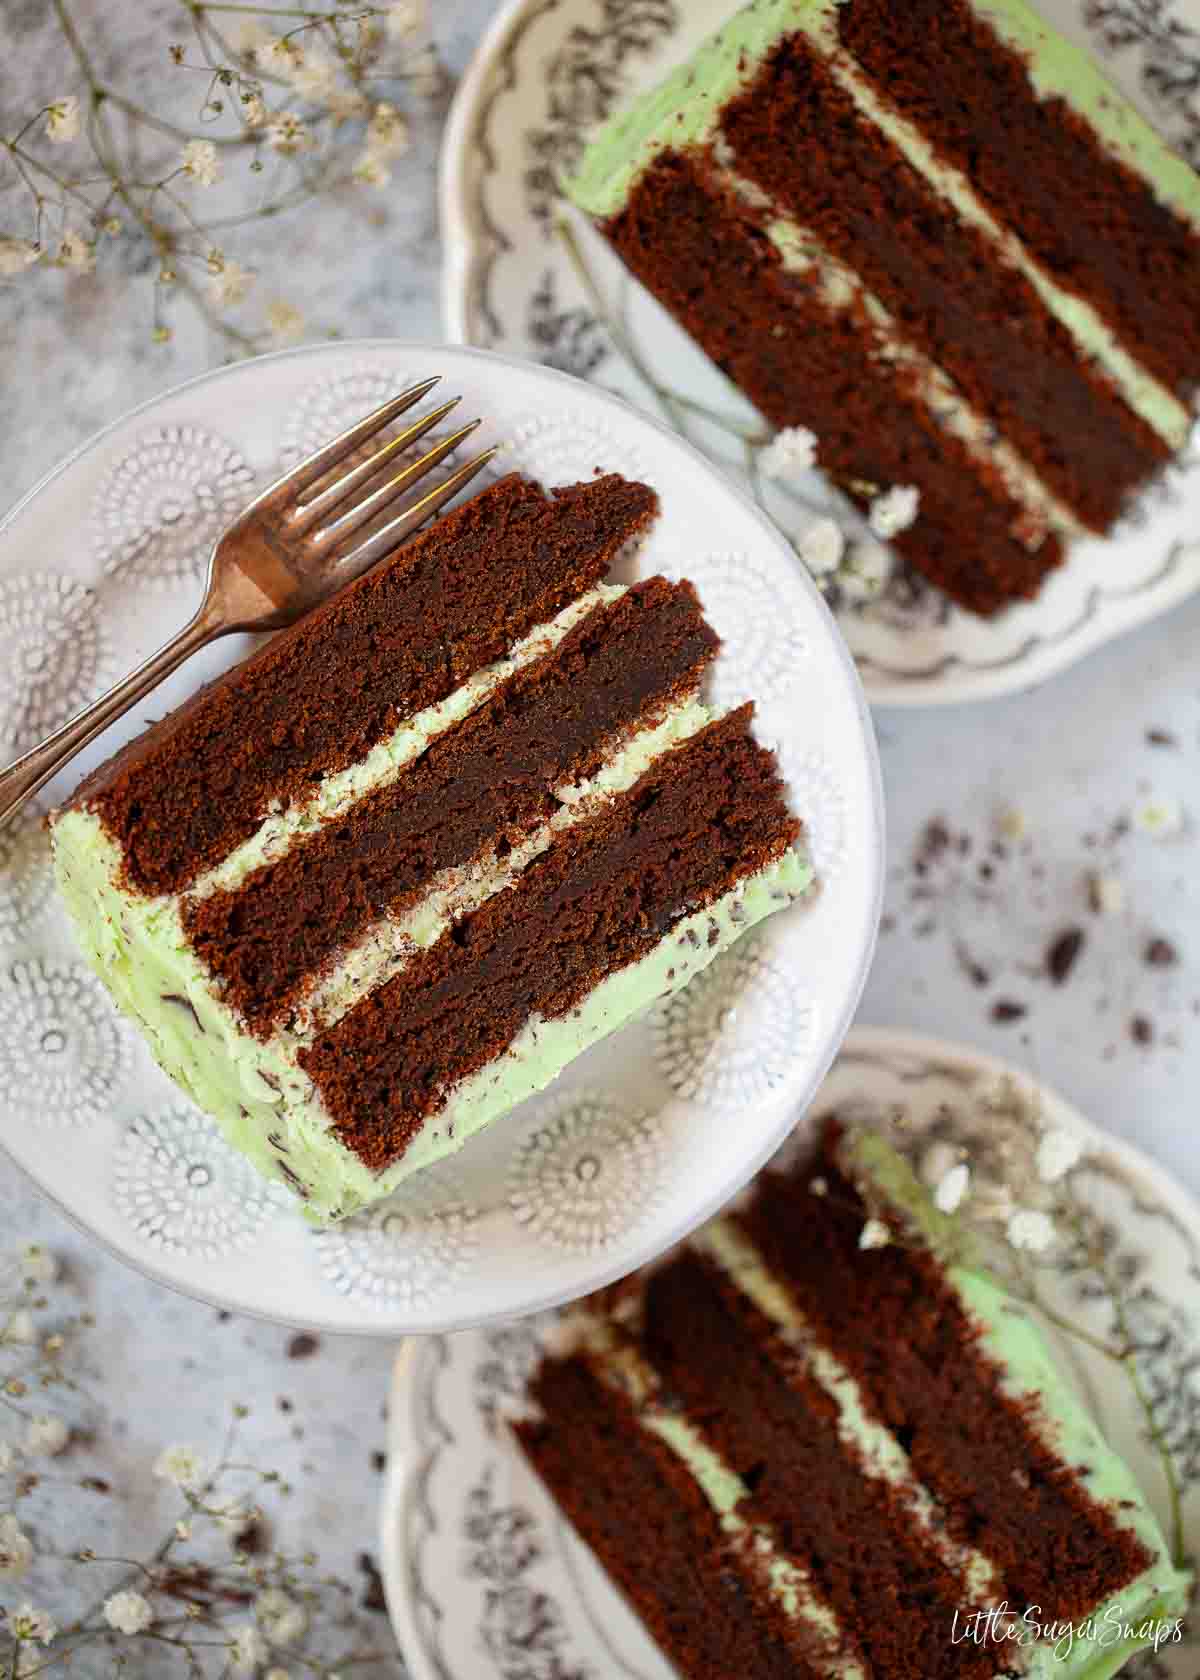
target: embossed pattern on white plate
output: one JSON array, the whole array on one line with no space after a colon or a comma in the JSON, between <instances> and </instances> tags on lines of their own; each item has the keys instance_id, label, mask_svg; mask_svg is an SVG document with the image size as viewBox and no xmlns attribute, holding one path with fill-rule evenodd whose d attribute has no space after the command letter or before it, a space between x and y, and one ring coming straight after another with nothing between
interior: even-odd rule
<instances>
[{"instance_id":1,"label":"embossed pattern on white plate","mask_svg":"<svg viewBox=\"0 0 1200 1680\"><path fill-rule=\"evenodd\" d=\"M51 899L53 884L49 842L44 826L44 811L35 803L0 832L0 950L23 937L44 913Z\"/></svg>"},{"instance_id":2,"label":"embossed pattern on white plate","mask_svg":"<svg viewBox=\"0 0 1200 1680\"><path fill-rule=\"evenodd\" d=\"M463 1190L457 1175L443 1167L402 1187L392 1197L316 1238L322 1272L336 1291L362 1305L382 1311L400 1309L409 1312L427 1307L450 1292L476 1262L479 1251L478 1212Z\"/></svg>"},{"instance_id":3,"label":"embossed pattern on white plate","mask_svg":"<svg viewBox=\"0 0 1200 1680\"><path fill-rule=\"evenodd\" d=\"M659 1121L599 1090L570 1090L541 1102L512 1157L508 1177L508 1202L516 1222L541 1244L572 1253L597 1253L625 1236L653 1211L662 1193L664 1150Z\"/></svg>"},{"instance_id":4,"label":"embossed pattern on white plate","mask_svg":"<svg viewBox=\"0 0 1200 1680\"><path fill-rule=\"evenodd\" d=\"M619 473L631 479L644 480L649 476L645 456L607 422L571 410L520 417L504 427L505 445L492 465L495 473L522 471L549 488L580 482L605 473Z\"/></svg>"},{"instance_id":5,"label":"embossed pattern on white plate","mask_svg":"<svg viewBox=\"0 0 1200 1680\"><path fill-rule=\"evenodd\" d=\"M728 1110L732 1117L740 1107L764 1096L783 1080L794 1063L810 1053L817 1007L797 990L796 981L764 952L760 938L753 935L727 952L681 991L658 1005L652 1019L656 1057L662 1073L676 1093L690 1101Z\"/></svg>"},{"instance_id":6,"label":"embossed pattern on white plate","mask_svg":"<svg viewBox=\"0 0 1200 1680\"><path fill-rule=\"evenodd\" d=\"M827 884L837 878L845 864L850 833L850 821L844 789L837 771L820 753L809 751L795 752L786 740L769 742L776 752L789 804L805 822L804 841L820 881Z\"/></svg>"},{"instance_id":7,"label":"embossed pattern on white plate","mask_svg":"<svg viewBox=\"0 0 1200 1680\"><path fill-rule=\"evenodd\" d=\"M261 1235L267 1219L287 1203L285 1193L267 1183L246 1160L224 1142L207 1116L192 1106L179 1105L136 1117L126 1132L114 1159L113 1194L122 1214L143 1241L171 1253L211 1260L248 1248Z\"/></svg>"},{"instance_id":8,"label":"embossed pattern on white plate","mask_svg":"<svg viewBox=\"0 0 1200 1680\"><path fill-rule=\"evenodd\" d=\"M421 377L400 368L391 369L363 360L335 376L313 380L288 414L279 449L280 470L289 470Z\"/></svg>"},{"instance_id":9,"label":"embossed pattern on white plate","mask_svg":"<svg viewBox=\"0 0 1200 1680\"><path fill-rule=\"evenodd\" d=\"M107 574L124 573L130 580L165 586L202 580L213 544L250 498L254 475L237 449L225 439L201 426L186 425L151 428L137 438L132 447L109 467L93 501L92 524L97 550Z\"/></svg>"},{"instance_id":10,"label":"embossed pattern on white plate","mask_svg":"<svg viewBox=\"0 0 1200 1680\"><path fill-rule=\"evenodd\" d=\"M8 758L35 745L105 687L113 671L110 638L98 619L94 592L55 572L0 575L0 723L0 758Z\"/></svg>"},{"instance_id":11,"label":"embossed pattern on white plate","mask_svg":"<svg viewBox=\"0 0 1200 1680\"><path fill-rule=\"evenodd\" d=\"M0 980L0 1068L4 1069L6 1090L27 1120L39 1125L80 1126L104 1120L132 1062L131 1028L116 1011L99 981L82 961L60 966L35 959L11 963Z\"/></svg>"}]
</instances>

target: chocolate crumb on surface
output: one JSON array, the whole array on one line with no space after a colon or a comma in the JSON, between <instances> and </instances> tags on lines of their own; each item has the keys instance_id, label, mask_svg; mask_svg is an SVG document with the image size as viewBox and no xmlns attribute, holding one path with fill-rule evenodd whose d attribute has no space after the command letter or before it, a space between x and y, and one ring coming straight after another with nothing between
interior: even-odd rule
<instances>
[{"instance_id":1,"label":"chocolate crumb on surface","mask_svg":"<svg viewBox=\"0 0 1200 1680\"><path fill-rule=\"evenodd\" d=\"M292 1336L287 1346L287 1358L294 1360L306 1359L313 1356L319 1351L320 1342L318 1337L310 1333L303 1332Z\"/></svg>"},{"instance_id":2,"label":"chocolate crumb on surface","mask_svg":"<svg viewBox=\"0 0 1200 1680\"><path fill-rule=\"evenodd\" d=\"M1163 936L1155 936L1148 941L1144 950L1144 961L1148 966L1158 968L1169 968L1177 965L1179 961L1179 954L1173 943Z\"/></svg>"},{"instance_id":3,"label":"chocolate crumb on surface","mask_svg":"<svg viewBox=\"0 0 1200 1680\"><path fill-rule=\"evenodd\" d=\"M1155 1036L1154 1026L1150 1019L1142 1013L1132 1016L1129 1026L1130 1036L1135 1044L1142 1046L1149 1046L1154 1042Z\"/></svg>"},{"instance_id":4,"label":"chocolate crumb on surface","mask_svg":"<svg viewBox=\"0 0 1200 1680\"><path fill-rule=\"evenodd\" d=\"M1008 1024L1025 1018L1028 1013L1028 1006L1012 1000L1000 999L994 1002L991 1008L990 1017L993 1022L999 1024Z\"/></svg>"},{"instance_id":5,"label":"chocolate crumb on surface","mask_svg":"<svg viewBox=\"0 0 1200 1680\"><path fill-rule=\"evenodd\" d=\"M1056 936L1047 949L1045 961L1046 970L1054 985L1063 985L1070 975L1083 950L1086 937L1082 928L1076 926L1064 930Z\"/></svg>"}]
</instances>

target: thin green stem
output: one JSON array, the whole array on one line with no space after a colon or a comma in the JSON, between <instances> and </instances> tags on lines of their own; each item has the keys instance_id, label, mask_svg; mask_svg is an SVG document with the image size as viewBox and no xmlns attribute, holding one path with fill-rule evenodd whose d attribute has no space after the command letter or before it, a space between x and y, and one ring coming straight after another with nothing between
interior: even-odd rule
<instances>
[{"instance_id":1,"label":"thin green stem","mask_svg":"<svg viewBox=\"0 0 1200 1680\"><path fill-rule=\"evenodd\" d=\"M194 139L203 138L220 147L245 148L249 142L247 135L200 135L182 126L157 116L111 88L104 88L102 92L104 99L138 122L169 138L175 139L184 144Z\"/></svg>"}]
</instances>

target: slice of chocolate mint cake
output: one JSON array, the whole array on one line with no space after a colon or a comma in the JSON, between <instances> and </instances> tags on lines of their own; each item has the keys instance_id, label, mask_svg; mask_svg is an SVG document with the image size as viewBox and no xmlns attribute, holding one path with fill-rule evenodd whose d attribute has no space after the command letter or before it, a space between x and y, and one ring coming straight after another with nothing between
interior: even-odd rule
<instances>
[{"instance_id":1,"label":"slice of chocolate mint cake","mask_svg":"<svg viewBox=\"0 0 1200 1680\"><path fill-rule=\"evenodd\" d=\"M831 1123L803 1172L762 1174L748 1202L709 1225L673 1256L568 1316L532 1380L515 1435L546 1486L685 1680L984 1680L1020 1674L1067 1680L1104 1680L1169 1632L1186 1608L1192 1578L1172 1562L1161 1531L1130 1471L1098 1434L1026 1311L975 1261L956 1252L951 1225L884 1139Z\"/></svg>"},{"instance_id":2,"label":"slice of chocolate mint cake","mask_svg":"<svg viewBox=\"0 0 1200 1680\"><path fill-rule=\"evenodd\" d=\"M344 1217L451 1151L657 997L678 987L758 921L801 895L812 881L772 758L751 735L749 707L720 718L699 697L718 644L691 586L654 577L627 587L604 581L612 560L653 521L655 493L614 475L548 494L515 475L485 491L153 727L89 777L52 822L56 876L86 953L120 1005L141 1025L158 1060L262 1170L292 1186L317 1221Z\"/></svg>"},{"instance_id":3,"label":"slice of chocolate mint cake","mask_svg":"<svg viewBox=\"0 0 1200 1680\"><path fill-rule=\"evenodd\" d=\"M897 488L918 491L916 519L893 537L903 556L964 606L986 615L1036 591L1078 533L1108 531L1134 495L1188 440L1200 377L1200 178L1160 140L1083 52L1051 30L1024 0L752 0L661 86L611 120L592 141L567 192L600 226L621 258L773 425L812 432L818 465L864 508Z\"/></svg>"}]
</instances>

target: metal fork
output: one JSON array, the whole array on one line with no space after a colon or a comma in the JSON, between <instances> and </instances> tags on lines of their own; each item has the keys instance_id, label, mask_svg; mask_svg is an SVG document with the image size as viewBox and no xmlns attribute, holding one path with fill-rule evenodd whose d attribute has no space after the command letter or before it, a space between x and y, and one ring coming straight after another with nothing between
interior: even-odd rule
<instances>
[{"instance_id":1,"label":"metal fork","mask_svg":"<svg viewBox=\"0 0 1200 1680\"><path fill-rule=\"evenodd\" d=\"M362 460L323 483L331 471L425 397L439 381L435 376L403 391L270 485L217 540L209 559L205 596L196 614L180 633L123 680L0 773L0 828L62 767L202 646L229 632L272 630L289 624L390 553L466 485L496 453L495 447L459 467L415 504L387 519L407 492L479 426L478 419L439 440L428 452L372 489L386 467L453 410L458 397L421 416ZM380 520L386 521L347 550L349 536Z\"/></svg>"}]
</instances>

